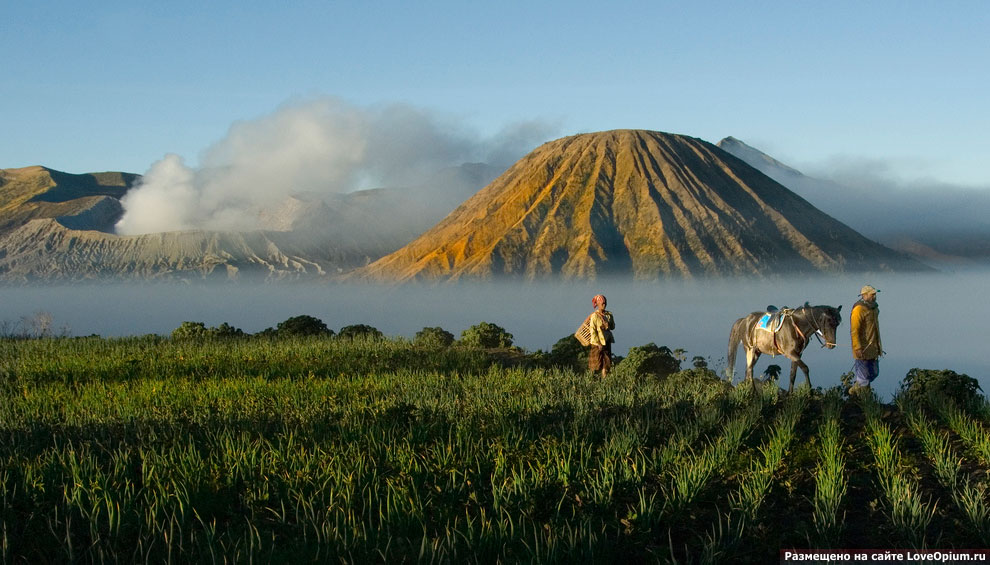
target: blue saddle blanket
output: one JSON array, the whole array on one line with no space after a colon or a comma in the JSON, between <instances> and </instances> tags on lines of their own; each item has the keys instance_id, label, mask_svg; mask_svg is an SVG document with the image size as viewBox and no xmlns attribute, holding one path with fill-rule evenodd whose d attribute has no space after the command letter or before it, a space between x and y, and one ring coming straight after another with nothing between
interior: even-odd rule
<instances>
[{"instance_id":1,"label":"blue saddle blanket","mask_svg":"<svg viewBox=\"0 0 990 565\"><path fill-rule=\"evenodd\" d=\"M762 316L756 325L757 329L773 332L779 330L782 324L783 318L779 311L775 312L767 312Z\"/></svg>"}]
</instances>

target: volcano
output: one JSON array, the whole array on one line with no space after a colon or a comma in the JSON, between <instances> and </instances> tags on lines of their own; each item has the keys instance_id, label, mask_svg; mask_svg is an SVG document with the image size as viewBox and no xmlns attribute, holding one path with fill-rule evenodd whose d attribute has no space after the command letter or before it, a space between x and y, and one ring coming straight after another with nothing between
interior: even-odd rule
<instances>
[{"instance_id":1,"label":"volcano","mask_svg":"<svg viewBox=\"0 0 990 565\"><path fill-rule=\"evenodd\" d=\"M706 141L682 135L640 130L617 130L566 137L541 145L411 243L353 273L351 278L389 282L514 278L528 280L556 278L589 280L612 275L647 280L674 277L901 271L921 271L927 267L856 232L738 158Z\"/></svg>"}]
</instances>

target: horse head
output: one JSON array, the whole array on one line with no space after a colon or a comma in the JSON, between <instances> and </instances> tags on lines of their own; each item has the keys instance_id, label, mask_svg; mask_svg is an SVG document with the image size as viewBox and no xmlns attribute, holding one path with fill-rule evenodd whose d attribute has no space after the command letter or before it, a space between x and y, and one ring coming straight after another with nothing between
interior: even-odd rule
<instances>
[{"instance_id":1,"label":"horse head","mask_svg":"<svg viewBox=\"0 0 990 565\"><path fill-rule=\"evenodd\" d=\"M836 347L836 330L841 321L841 304L839 307L825 306L816 306L811 309L811 320L815 327L825 341L824 346L831 349Z\"/></svg>"}]
</instances>

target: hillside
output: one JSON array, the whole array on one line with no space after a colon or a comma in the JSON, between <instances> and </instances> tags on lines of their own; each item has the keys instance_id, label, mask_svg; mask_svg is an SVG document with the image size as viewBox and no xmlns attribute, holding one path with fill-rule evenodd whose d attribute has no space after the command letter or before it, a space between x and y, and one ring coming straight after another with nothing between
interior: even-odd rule
<instances>
[{"instance_id":1,"label":"hillside","mask_svg":"<svg viewBox=\"0 0 990 565\"><path fill-rule=\"evenodd\" d=\"M855 187L838 182L809 176L789 166L733 137L727 137L718 142L719 147L734 155L801 196L826 213L842 218L843 222L870 238L894 249L908 254L927 264L951 270L984 265L990 260L990 222L986 213L990 199L985 191L936 186L925 189L878 185L875 179L866 179L867 186Z\"/></svg>"},{"instance_id":2,"label":"hillside","mask_svg":"<svg viewBox=\"0 0 990 565\"><path fill-rule=\"evenodd\" d=\"M565 137L538 147L415 241L355 273L354 278L384 281L487 279L498 277L592 279L610 274L647 280L675 276L761 275L770 273L924 270L922 265L855 232L741 160L707 142L686 136L641 130L618 130Z\"/></svg>"},{"instance_id":3,"label":"hillside","mask_svg":"<svg viewBox=\"0 0 990 565\"><path fill-rule=\"evenodd\" d=\"M117 172L92 173L76 175L38 166L17 169L0 169L0 234L18 227L33 219L56 218L77 229L110 231L122 212L118 199L139 179L139 175Z\"/></svg>"},{"instance_id":4,"label":"hillside","mask_svg":"<svg viewBox=\"0 0 990 565\"><path fill-rule=\"evenodd\" d=\"M124 212L119 199L140 180L137 175L122 173L69 174L42 167L0 170L0 280L11 282L50 281L79 281L100 279L155 280L240 279L247 277L274 280L309 278L325 279L366 264L397 249L417 236L495 176L485 164L468 164L441 170L422 185L398 188L363 190L345 194L295 194L276 207L263 211L258 219L263 229L247 232L195 230L124 236L113 234L114 226Z\"/></svg>"}]
</instances>

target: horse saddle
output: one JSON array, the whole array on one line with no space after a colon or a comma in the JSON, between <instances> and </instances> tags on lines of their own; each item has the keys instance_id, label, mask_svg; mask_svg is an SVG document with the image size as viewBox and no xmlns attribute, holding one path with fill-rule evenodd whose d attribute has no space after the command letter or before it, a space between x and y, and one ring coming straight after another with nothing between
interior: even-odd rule
<instances>
[{"instance_id":1,"label":"horse saddle","mask_svg":"<svg viewBox=\"0 0 990 565\"><path fill-rule=\"evenodd\" d=\"M786 307L778 310L777 308L770 306L772 307L768 307L767 312L760 318L755 327L758 329L775 333L781 328L784 318L791 310Z\"/></svg>"}]
</instances>

